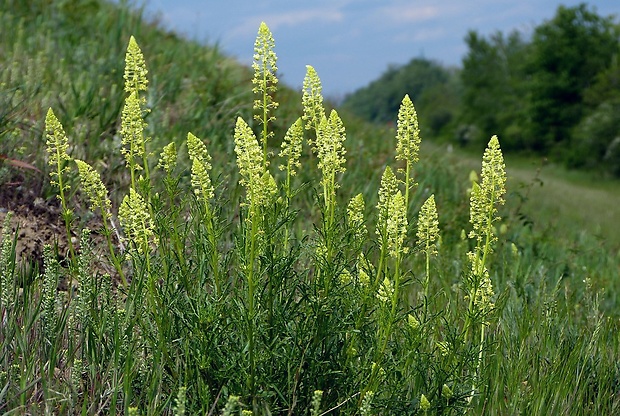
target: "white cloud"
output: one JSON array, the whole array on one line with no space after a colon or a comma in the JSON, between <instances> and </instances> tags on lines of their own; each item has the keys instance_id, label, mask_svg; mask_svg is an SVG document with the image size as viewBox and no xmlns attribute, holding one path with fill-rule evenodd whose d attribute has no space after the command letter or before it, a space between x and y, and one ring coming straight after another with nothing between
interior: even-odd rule
<instances>
[{"instance_id":1,"label":"white cloud","mask_svg":"<svg viewBox=\"0 0 620 416\"><path fill-rule=\"evenodd\" d=\"M444 11L437 6L425 5L396 5L382 8L381 13L390 20L402 23L420 22L435 18L441 15Z\"/></svg>"},{"instance_id":2,"label":"white cloud","mask_svg":"<svg viewBox=\"0 0 620 416\"><path fill-rule=\"evenodd\" d=\"M394 42L402 42L406 43L411 42L418 42L436 40L444 38L448 35L448 31L442 27L431 29L424 29L418 30L414 32L403 32L399 33L394 36Z\"/></svg>"},{"instance_id":3,"label":"white cloud","mask_svg":"<svg viewBox=\"0 0 620 416\"><path fill-rule=\"evenodd\" d=\"M310 9L289 11L285 12L252 16L247 18L230 32L230 36L235 37L246 37L251 34L254 36L261 21L266 22L272 32L284 27L294 27L305 23L326 22L340 22L344 19L344 15L338 8L329 9L321 8L319 9Z\"/></svg>"}]
</instances>

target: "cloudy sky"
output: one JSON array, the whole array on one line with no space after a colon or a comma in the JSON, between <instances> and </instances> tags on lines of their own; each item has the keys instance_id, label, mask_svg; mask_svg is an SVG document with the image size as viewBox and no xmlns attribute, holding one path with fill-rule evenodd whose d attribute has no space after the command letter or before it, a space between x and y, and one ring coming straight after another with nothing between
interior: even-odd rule
<instances>
[{"instance_id":1,"label":"cloudy sky","mask_svg":"<svg viewBox=\"0 0 620 416\"><path fill-rule=\"evenodd\" d=\"M575 6L580 1L532 0L310 0L305 1L287 0L144 0L149 16L157 16L166 27L198 40L218 44L228 54L247 64L251 64L254 40L261 21L265 21L274 35L280 80L298 89L302 84L307 63L315 67L323 83L324 95L333 98L339 98L379 77L390 64L404 64L416 56L435 60L445 65L459 65L466 49L463 39L469 29L473 29L485 35L498 31L507 32L516 29L529 35L533 27L551 18L560 4ZM587 3L601 15L620 14L620 0L594 0Z\"/></svg>"}]
</instances>

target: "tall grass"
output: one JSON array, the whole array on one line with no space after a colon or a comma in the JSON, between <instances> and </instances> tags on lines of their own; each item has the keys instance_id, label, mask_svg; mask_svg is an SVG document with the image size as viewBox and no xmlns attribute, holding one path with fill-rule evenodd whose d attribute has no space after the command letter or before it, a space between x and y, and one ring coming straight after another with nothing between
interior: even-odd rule
<instances>
[{"instance_id":1,"label":"tall grass","mask_svg":"<svg viewBox=\"0 0 620 416\"><path fill-rule=\"evenodd\" d=\"M418 161L419 135L413 102L403 99L396 136L387 141L367 140L357 125L345 130L346 116L324 108L319 75L309 66L301 104L279 108L274 46L270 31L263 23L257 36L254 78L247 77L248 102L208 117L230 117L230 129L170 136L191 121L171 104L161 113L153 96L159 67L149 67L150 54L131 37L126 55L115 46L120 64L124 54L127 63L116 87L98 86L118 93L116 119L120 119L115 155L106 155L93 141L92 152L76 144L82 116L51 112L46 124L49 157L63 212L73 211L78 217L66 217L67 234L80 234L72 253L59 253L57 247L46 246L43 270L28 273L15 262L18 233L6 219L0 246L0 410L9 414L362 414L614 414L620 410L618 352L617 290L613 282L618 265L604 255L579 257L545 241L524 225L502 205L505 169L498 139L492 138L483 157L480 174L468 190L460 187L442 159ZM77 232L86 205L99 218L100 230ZM215 159L224 149L235 155L234 167ZM194 105L178 109L200 115L200 125L212 122ZM97 174L103 159L116 162ZM69 281L66 292L57 290L60 281ZM184 123L164 122L173 115Z\"/></svg>"}]
</instances>

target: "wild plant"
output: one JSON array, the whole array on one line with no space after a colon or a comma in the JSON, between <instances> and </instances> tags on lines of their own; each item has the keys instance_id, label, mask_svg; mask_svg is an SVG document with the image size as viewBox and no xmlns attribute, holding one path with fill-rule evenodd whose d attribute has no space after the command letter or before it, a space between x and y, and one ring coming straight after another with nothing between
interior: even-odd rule
<instances>
[{"instance_id":1,"label":"wild plant","mask_svg":"<svg viewBox=\"0 0 620 416\"><path fill-rule=\"evenodd\" d=\"M70 251L72 260L75 256L71 235L71 231L73 218L73 211L67 207L68 199L66 193L70 188L66 175L70 169L67 162L71 161L71 157L67 153L69 146L68 139L64 130L51 108L49 108L45 121L47 141L46 142L49 159L49 165L53 167L50 173L51 179L50 184L58 189L58 198L61 202L63 221L64 219L68 247Z\"/></svg>"},{"instance_id":2,"label":"wild plant","mask_svg":"<svg viewBox=\"0 0 620 416\"><path fill-rule=\"evenodd\" d=\"M257 36L253 68L254 124L238 115L229 141L234 144L235 163L222 173L208 136L205 141L188 132L186 142L165 144L155 165L146 126L147 102L146 61L134 37L130 38L125 61L125 104L120 117L121 152L128 175L117 185L127 191L116 208L99 173L88 163L69 155L68 137L50 109L47 126L52 181L60 197L68 236L81 219L70 215L67 175L74 159L90 211L98 213L112 270L98 254L96 232L82 231L70 274L77 279L66 297L57 289L68 273L50 246L45 249L43 272L31 282L15 282L14 243L8 225L3 228L0 258L0 309L4 315L0 360L1 380L0 409L81 414L355 414L454 414L483 410L487 400L510 403L490 381L495 377L508 377L498 354L486 353L496 347L515 355L515 342L503 326L521 328L505 312L497 291L501 275L497 257L507 255L499 239L499 208L504 201L506 173L498 138L493 137L484 153L481 174L469 193L471 232L462 240L449 234L444 190L425 179L419 156L421 141L416 111L408 95L401 103L395 140L394 169L387 162L376 184L356 183L345 156L356 157L344 147L359 137L348 132L338 111L325 112L319 75L308 65L301 98L303 110L281 138L272 124L278 114L275 43L267 25L262 23ZM612 325L592 318L595 335L589 344L579 340L582 351L595 355ZM550 325L530 329L538 334L561 337ZM501 410L532 410L524 401ZM557 318L557 308L546 307L550 322ZM505 385L514 390L524 381L506 380ZM596 409L613 409L611 398ZM541 396L536 409L549 410ZM520 297L508 306L524 308ZM523 368L515 364L513 370L524 378ZM612 378L595 380L609 387ZM543 299L556 301L559 291ZM302 160L305 148L314 156ZM278 160L270 150L279 147ZM280 170L268 170L275 161ZM570 369L580 368L575 358Z\"/></svg>"},{"instance_id":3,"label":"wild plant","mask_svg":"<svg viewBox=\"0 0 620 416\"><path fill-rule=\"evenodd\" d=\"M488 146L484 153L481 174L481 184L473 182L470 200L470 221L472 228L468 236L475 244L474 249L466 253L472 269L466 276L465 286L469 303L466 318L464 339L468 342L468 337L479 329L478 356L478 361L472 387L472 395L475 391L478 373L482 364L485 339L485 330L489 323L489 317L494 308L493 299L494 293L487 265L489 256L493 251L493 245L497 240L495 224L501 219L498 215L498 206L504 203L506 177L504 160L497 137L493 136L489 142Z\"/></svg>"}]
</instances>

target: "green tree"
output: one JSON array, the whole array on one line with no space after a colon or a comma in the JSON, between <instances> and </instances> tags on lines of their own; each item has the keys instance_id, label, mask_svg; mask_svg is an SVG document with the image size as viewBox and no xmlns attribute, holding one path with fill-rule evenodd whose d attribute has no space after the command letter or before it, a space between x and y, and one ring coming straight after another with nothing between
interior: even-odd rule
<instances>
[{"instance_id":1,"label":"green tree","mask_svg":"<svg viewBox=\"0 0 620 416\"><path fill-rule=\"evenodd\" d=\"M618 32L612 17L601 17L583 3L575 7L559 7L554 18L537 27L534 32L532 40L532 49L527 66L530 81L528 113L531 121L529 131L530 145L534 150L555 153L574 165L579 163L580 155L570 150L571 131L584 116L587 108L584 102L584 91L595 82L597 75L610 66L613 57L619 51Z\"/></svg>"},{"instance_id":2,"label":"green tree","mask_svg":"<svg viewBox=\"0 0 620 416\"><path fill-rule=\"evenodd\" d=\"M403 66L390 66L381 77L363 88L346 97L343 103L343 108L361 117L371 121L380 123L395 122L400 104L405 94L409 95L419 113L426 115L420 120L421 128L427 133L436 134L451 121L458 105L458 84L456 80L455 70L447 69L438 63L422 58L414 58L407 64Z\"/></svg>"},{"instance_id":3,"label":"green tree","mask_svg":"<svg viewBox=\"0 0 620 416\"><path fill-rule=\"evenodd\" d=\"M461 125L457 133L457 139L464 142L471 141L482 144L493 134L501 134L504 149L523 148L524 92L524 59L528 51L528 46L518 31L514 31L506 36L499 31L487 38L471 30L464 39L469 49L463 61L461 76L463 87L461 115L460 119Z\"/></svg>"}]
</instances>

